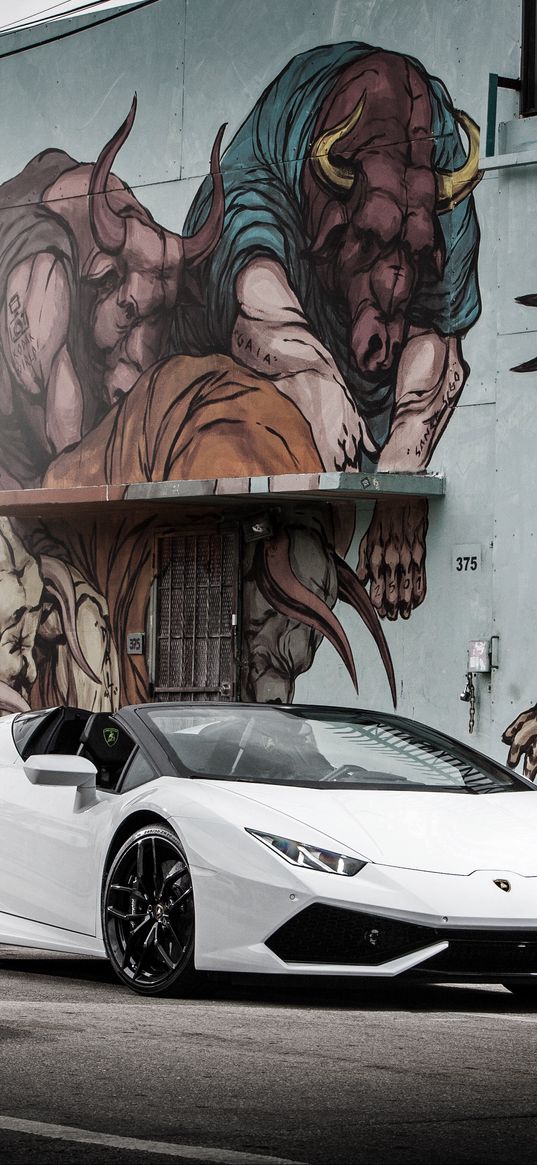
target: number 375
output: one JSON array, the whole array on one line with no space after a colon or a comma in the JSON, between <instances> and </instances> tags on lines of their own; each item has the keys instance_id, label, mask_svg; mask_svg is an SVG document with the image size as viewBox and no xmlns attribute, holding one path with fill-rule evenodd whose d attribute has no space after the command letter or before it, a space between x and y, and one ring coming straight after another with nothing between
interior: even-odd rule
<instances>
[{"instance_id":1,"label":"number 375","mask_svg":"<svg viewBox=\"0 0 537 1165\"><path fill-rule=\"evenodd\" d=\"M457 572L468 571L476 571L478 568L478 560L476 555L470 556L456 556L456 568Z\"/></svg>"}]
</instances>

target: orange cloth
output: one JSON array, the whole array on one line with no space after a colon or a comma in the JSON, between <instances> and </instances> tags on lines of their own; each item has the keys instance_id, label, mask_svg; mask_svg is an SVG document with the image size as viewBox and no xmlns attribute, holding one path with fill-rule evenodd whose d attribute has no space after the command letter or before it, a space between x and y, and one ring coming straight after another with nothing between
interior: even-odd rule
<instances>
[{"instance_id":1,"label":"orange cloth","mask_svg":"<svg viewBox=\"0 0 537 1165\"><path fill-rule=\"evenodd\" d=\"M224 355L204 357L171 356L143 374L132 389L74 449L58 457L49 468L43 483L47 488L105 484L119 485L151 481L211 479L228 477L321 472L323 468L308 423L293 402L281 394L273 382L254 375Z\"/></svg>"}]
</instances>

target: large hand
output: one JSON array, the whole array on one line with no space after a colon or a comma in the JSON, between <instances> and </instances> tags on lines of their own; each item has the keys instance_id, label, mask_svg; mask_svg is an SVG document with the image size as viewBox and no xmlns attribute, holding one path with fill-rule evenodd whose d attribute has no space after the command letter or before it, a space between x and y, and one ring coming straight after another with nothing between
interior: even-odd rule
<instances>
[{"instance_id":1,"label":"large hand","mask_svg":"<svg viewBox=\"0 0 537 1165\"><path fill-rule=\"evenodd\" d=\"M413 609L422 603L426 593L426 581L425 566L426 546L425 542L428 522L428 504L426 499L401 500L388 498L377 501L370 526L360 544L358 568L358 578L365 585L369 580L371 599L380 616L395 620L398 615L407 620Z\"/></svg>"},{"instance_id":2,"label":"large hand","mask_svg":"<svg viewBox=\"0 0 537 1165\"><path fill-rule=\"evenodd\" d=\"M378 448L372 437L365 420L342 395L340 416L336 417L332 437L323 425L321 409L321 441L324 448L324 454L320 450L323 462L330 470L332 457L335 469L343 473L347 468L360 469L362 462L362 454L366 453L373 456L378 456ZM314 425L311 426L315 436ZM319 437L316 442L319 446Z\"/></svg>"},{"instance_id":3,"label":"large hand","mask_svg":"<svg viewBox=\"0 0 537 1165\"><path fill-rule=\"evenodd\" d=\"M537 773L537 704L518 715L505 731L502 737L503 742L510 746L506 764L514 770L524 754L524 762L523 771L525 776L531 780L535 780Z\"/></svg>"}]
</instances>

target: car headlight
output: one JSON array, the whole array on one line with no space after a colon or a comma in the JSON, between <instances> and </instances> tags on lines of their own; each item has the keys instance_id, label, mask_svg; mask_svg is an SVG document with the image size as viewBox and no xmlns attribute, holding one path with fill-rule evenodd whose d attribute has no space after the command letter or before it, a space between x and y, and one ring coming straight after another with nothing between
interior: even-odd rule
<instances>
[{"instance_id":1,"label":"car headlight","mask_svg":"<svg viewBox=\"0 0 537 1165\"><path fill-rule=\"evenodd\" d=\"M367 863L362 860L298 841L246 828L246 832L260 841L290 863L307 869L347 876L352 876L358 873Z\"/></svg>"}]
</instances>

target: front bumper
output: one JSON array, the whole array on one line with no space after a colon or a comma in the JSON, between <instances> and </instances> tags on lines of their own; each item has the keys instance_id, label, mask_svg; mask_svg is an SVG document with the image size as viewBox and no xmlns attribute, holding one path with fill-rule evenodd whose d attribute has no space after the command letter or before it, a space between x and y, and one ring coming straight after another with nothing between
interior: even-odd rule
<instances>
[{"instance_id":1,"label":"front bumper","mask_svg":"<svg viewBox=\"0 0 537 1165\"><path fill-rule=\"evenodd\" d=\"M316 903L306 907L271 935L265 942L269 949L288 966L306 965L343 965L360 974L398 973L415 970L440 978L502 980L509 977L537 975L537 929L461 928L449 926L433 927L353 910Z\"/></svg>"},{"instance_id":2,"label":"front bumper","mask_svg":"<svg viewBox=\"0 0 537 1165\"><path fill-rule=\"evenodd\" d=\"M435 977L500 981L512 977L537 975L537 877L525 877L508 870L481 870L468 875L449 875L370 864L352 878L295 869L259 845L255 865L248 871L235 860L224 861L217 869L193 863L196 933L195 963L200 969L269 974L391 977L418 971ZM495 883L495 879L508 879L511 889L506 894Z\"/></svg>"}]
</instances>

